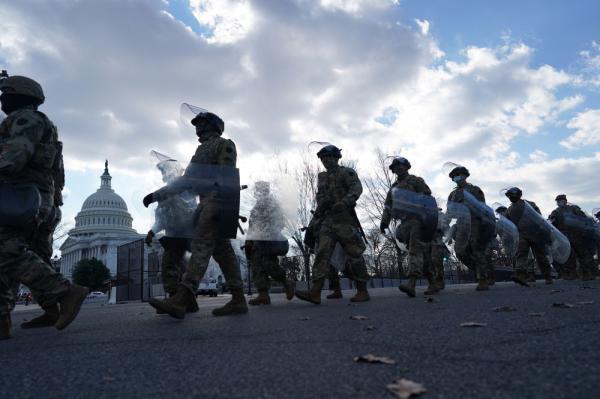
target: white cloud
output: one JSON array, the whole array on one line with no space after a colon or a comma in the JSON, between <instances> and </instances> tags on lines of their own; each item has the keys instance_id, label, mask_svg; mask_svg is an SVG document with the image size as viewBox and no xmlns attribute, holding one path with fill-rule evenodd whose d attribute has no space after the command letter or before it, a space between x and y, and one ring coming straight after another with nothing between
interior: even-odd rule
<instances>
[{"instance_id":1,"label":"white cloud","mask_svg":"<svg viewBox=\"0 0 600 399\"><path fill-rule=\"evenodd\" d=\"M415 19L415 21L419 27L423 35L427 35L429 31L430 25L429 21L425 20L423 20Z\"/></svg>"},{"instance_id":2,"label":"white cloud","mask_svg":"<svg viewBox=\"0 0 600 399\"><path fill-rule=\"evenodd\" d=\"M207 27L212 31L212 34L206 38L209 43L222 44L232 44L244 38L251 30L256 21L251 5L249 0L190 0L190 4L193 14L199 23Z\"/></svg>"},{"instance_id":3,"label":"white cloud","mask_svg":"<svg viewBox=\"0 0 600 399\"><path fill-rule=\"evenodd\" d=\"M600 145L600 109L596 109L592 110L587 110L578 114L568 122L567 127L576 131L566 139L560 142L561 145L569 149L573 149L596 145Z\"/></svg>"}]
</instances>

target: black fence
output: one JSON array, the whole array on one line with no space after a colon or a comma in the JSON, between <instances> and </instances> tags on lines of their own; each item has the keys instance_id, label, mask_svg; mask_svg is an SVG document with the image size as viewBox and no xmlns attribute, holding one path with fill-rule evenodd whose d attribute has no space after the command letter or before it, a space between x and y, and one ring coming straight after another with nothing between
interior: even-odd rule
<instances>
[{"instance_id":1,"label":"black fence","mask_svg":"<svg viewBox=\"0 0 600 399\"><path fill-rule=\"evenodd\" d=\"M117 302L139 300L143 298L144 245L144 241L141 239L117 247Z\"/></svg>"}]
</instances>

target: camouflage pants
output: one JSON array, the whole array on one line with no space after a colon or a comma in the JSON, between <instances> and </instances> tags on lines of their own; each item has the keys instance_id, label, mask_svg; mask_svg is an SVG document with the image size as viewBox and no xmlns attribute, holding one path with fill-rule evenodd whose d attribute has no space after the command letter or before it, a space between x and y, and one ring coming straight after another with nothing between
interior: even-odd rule
<instances>
[{"instance_id":1,"label":"camouflage pants","mask_svg":"<svg viewBox=\"0 0 600 399\"><path fill-rule=\"evenodd\" d=\"M444 258L448 256L449 252L446 246L443 242L438 242L434 241L431 245L431 263L433 271L435 278L439 281L444 281Z\"/></svg>"},{"instance_id":2,"label":"camouflage pants","mask_svg":"<svg viewBox=\"0 0 600 399\"><path fill-rule=\"evenodd\" d=\"M550 275L550 266L549 261L546 255L546 244L542 242L531 239L529 237L525 237L521 235L519 239L516 256L516 264L515 271L521 273L528 273L529 269L529 251L531 249L540 270L544 276Z\"/></svg>"},{"instance_id":3,"label":"camouflage pants","mask_svg":"<svg viewBox=\"0 0 600 399\"><path fill-rule=\"evenodd\" d=\"M269 291L271 284L271 279L283 283L286 281L286 271L280 266L278 257L276 255L272 255L247 242L245 248L246 255L249 267L252 272L252 279L254 284L258 291Z\"/></svg>"},{"instance_id":4,"label":"camouflage pants","mask_svg":"<svg viewBox=\"0 0 600 399\"><path fill-rule=\"evenodd\" d=\"M576 265L579 261L580 268L580 272L582 275L593 274L596 272L596 268L593 257L594 255L594 248L593 243L576 236L569 235L568 237L571 245L571 253L566 263L563 267L566 271L576 273Z\"/></svg>"},{"instance_id":5,"label":"camouflage pants","mask_svg":"<svg viewBox=\"0 0 600 399\"><path fill-rule=\"evenodd\" d=\"M218 215L218 202L214 201L210 198L204 199L199 212L197 212L194 236L191 243L191 258L182 279L182 284L187 288L195 292L200 281L206 273L211 256L215 259L222 271L226 281L225 286L229 289L243 289L238 258L236 256L229 239L219 237Z\"/></svg>"},{"instance_id":6,"label":"camouflage pants","mask_svg":"<svg viewBox=\"0 0 600 399\"><path fill-rule=\"evenodd\" d=\"M164 237L159 239L164 251L161 258L161 275L164 291L173 296L177 290L178 285L180 284L186 267L185 258L186 251L189 250L190 242L188 239L182 238Z\"/></svg>"},{"instance_id":7,"label":"camouflage pants","mask_svg":"<svg viewBox=\"0 0 600 399\"><path fill-rule=\"evenodd\" d=\"M44 308L54 305L57 301L70 287L70 283L61 274L54 271L46 261L47 257L38 255L38 251L44 255L46 239L36 239L36 230L42 230L42 226L38 229L34 225L26 228L0 227L0 314L8 314L14 307L14 287L20 282L26 285L32 292L39 304ZM36 247L36 243L43 243L42 248Z\"/></svg>"},{"instance_id":8,"label":"camouflage pants","mask_svg":"<svg viewBox=\"0 0 600 399\"><path fill-rule=\"evenodd\" d=\"M433 267L431 259L431 242L425 242L423 238L424 233L422 223L416 219L403 219L398 227L397 237L399 241L407 245L408 249L408 276L417 278L424 274L429 279L434 276Z\"/></svg>"},{"instance_id":9,"label":"camouflage pants","mask_svg":"<svg viewBox=\"0 0 600 399\"><path fill-rule=\"evenodd\" d=\"M340 212L327 215L321 225L318 235L315 262L313 266L313 280L317 280L329 277L331 265L330 260L336 245L339 242L348 257L347 265L344 271L350 278L356 281L366 282L369 278L364 260L362 254L366 248L364 241L360 235L358 227L349 212L345 210Z\"/></svg>"},{"instance_id":10,"label":"camouflage pants","mask_svg":"<svg viewBox=\"0 0 600 399\"><path fill-rule=\"evenodd\" d=\"M468 244L464 250L457 251L456 255L459 260L472 271L475 272L477 280L486 279L493 267L491 260L490 245L489 235L485 227L482 223L475 222L471 224L471 231Z\"/></svg>"}]
</instances>

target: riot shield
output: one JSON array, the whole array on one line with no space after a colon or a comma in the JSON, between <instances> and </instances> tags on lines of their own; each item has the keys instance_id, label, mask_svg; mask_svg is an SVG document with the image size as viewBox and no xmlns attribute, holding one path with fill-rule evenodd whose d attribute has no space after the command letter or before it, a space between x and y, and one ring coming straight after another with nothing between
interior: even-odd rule
<instances>
[{"instance_id":1,"label":"riot shield","mask_svg":"<svg viewBox=\"0 0 600 399\"><path fill-rule=\"evenodd\" d=\"M399 219L409 217L414 217L420 220L423 225L424 235L424 241L431 241L438 225L438 210L436 201L434 197L399 188L392 188L392 218Z\"/></svg>"},{"instance_id":2,"label":"riot shield","mask_svg":"<svg viewBox=\"0 0 600 399\"><path fill-rule=\"evenodd\" d=\"M449 243L453 243L456 252L462 252L468 247L471 231L471 214L467 206L461 203L451 201L447 201L446 218L449 222L449 227L447 230L444 241Z\"/></svg>"},{"instance_id":3,"label":"riot shield","mask_svg":"<svg viewBox=\"0 0 600 399\"><path fill-rule=\"evenodd\" d=\"M516 254L519 238L519 234L518 229L514 223L507 218L502 215L498 214L497 216L498 218L496 222L496 233L500 238L500 242L504 250L506 255L513 258Z\"/></svg>"},{"instance_id":4,"label":"riot shield","mask_svg":"<svg viewBox=\"0 0 600 399\"><path fill-rule=\"evenodd\" d=\"M334 267L340 272L344 272L347 262L348 256L339 242L335 246L334 250L330 258L330 264Z\"/></svg>"},{"instance_id":5,"label":"riot shield","mask_svg":"<svg viewBox=\"0 0 600 399\"><path fill-rule=\"evenodd\" d=\"M571 248L570 243L567 237L563 235L560 231L550 224L551 230L551 243L550 247L553 260L561 264L566 263L569 257L571 252Z\"/></svg>"},{"instance_id":6,"label":"riot shield","mask_svg":"<svg viewBox=\"0 0 600 399\"><path fill-rule=\"evenodd\" d=\"M519 230L519 235L527 236L535 240L549 244L552 240L551 235L552 225L539 214L528 202L524 200L521 215L516 224Z\"/></svg>"},{"instance_id":7,"label":"riot shield","mask_svg":"<svg viewBox=\"0 0 600 399\"><path fill-rule=\"evenodd\" d=\"M591 217L587 216L579 215L572 213L567 213L565 212L563 216L564 218L564 224L567 229L572 229L584 235L589 235L593 236L597 234L598 224Z\"/></svg>"},{"instance_id":8,"label":"riot shield","mask_svg":"<svg viewBox=\"0 0 600 399\"><path fill-rule=\"evenodd\" d=\"M478 218L488 223L493 224L495 221L495 217L493 209L483 202L479 200L469 192L463 189L463 195L464 201L474 217Z\"/></svg>"}]
</instances>

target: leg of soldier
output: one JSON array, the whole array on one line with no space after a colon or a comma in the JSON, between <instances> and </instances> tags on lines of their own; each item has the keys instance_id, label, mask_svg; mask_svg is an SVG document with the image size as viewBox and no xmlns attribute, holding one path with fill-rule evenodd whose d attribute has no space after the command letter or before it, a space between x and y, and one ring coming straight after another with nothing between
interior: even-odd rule
<instances>
[{"instance_id":1,"label":"leg of soldier","mask_svg":"<svg viewBox=\"0 0 600 399\"><path fill-rule=\"evenodd\" d=\"M476 274L476 278L478 282L477 290L484 291L488 289L488 272L489 268L488 261L487 252L489 245L489 241L486 236L485 228L481 222L473 221L471 224L471 232L470 239L471 255L473 264L472 267Z\"/></svg>"},{"instance_id":2,"label":"leg of soldier","mask_svg":"<svg viewBox=\"0 0 600 399\"><path fill-rule=\"evenodd\" d=\"M583 280L593 280L595 277L594 269L593 248L592 243L586 242L578 237L571 241L572 248L572 252L574 252L576 258L579 262L581 267L582 272Z\"/></svg>"},{"instance_id":3,"label":"leg of soldier","mask_svg":"<svg viewBox=\"0 0 600 399\"><path fill-rule=\"evenodd\" d=\"M367 284L369 277L366 267L366 264L363 255L356 257L348 257L346 269L348 276L355 282L357 289L357 294L350 299L353 302L364 302L370 300L370 296L367 289Z\"/></svg>"},{"instance_id":4,"label":"leg of soldier","mask_svg":"<svg viewBox=\"0 0 600 399\"><path fill-rule=\"evenodd\" d=\"M249 301L249 305L266 305L270 304L269 290L271 286L271 282L268 270L268 266L265 262L267 257L263 255L263 251L259 247L260 243L256 244L253 244L250 248L246 247L246 253L249 269L252 270L252 280L258 292L257 296Z\"/></svg>"},{"instance_id":5,"label":"leg of soldier","mask_svg":"<svg viewBox=\"0 0 600 399\"><path fill-rule=\"evenodd\" d=\"M431 243L425 243L425 250L424 267L423 272L428 281L428 287L423 294L428 295L432 295L436 293L440 290L437 283L438 279L432 258L433 246Z\"/></svg>"},{"instance_id":6,"label":"leg of soldier","mask_svg":"<svg viewBox=\"0 0 600 399\"><path fill-rule=\"evenodd\" d=\"M343 297L342 293L341 288L340 278L338 270L334 267L330 265L328 276L329 284L329 288L331 293L326 296L327 299L339 299Z\"/></svg>"},{"instance_id":7,"label":"leg of soldier","mask_svg":"<svg viewBox=\"0 0 600 399\"><path fill-rule=\"evenodd\" d=\"M185 266L184 257L185 253L185 249L181 248L165 248L164 252L161 259L161 273L164 290L171 296L175 295L176 292L182 277L182 270Z\"/></svg>"},{"instance_id":8,"label":"leg of soldier","mask_svg":"<svg viewBox=\"0 0 600 399\"><path fill-rule=\"evenodd\" d=\"M243 291L243 285L240 270L239 261L232 247L230 239L217 239L213 254L214 259L219 265L226 281L226 285L229 289L232 295L232 299L222 307L213 309L212 314L215 316L223 316L227 315L247 313L248 310L246 300Z\"/></svg>"},{"instance_id":9,"label":"leg of soldier","mask_svg":"<svg viewBox=\"0 0 600 399\"><path fill-rule=\"evenodd\" d=\"M291 281L287 279L287 274L285 270L281 267L278 256L275 255L265 254L262 261L263 269L267 271L268 276L274 280L280 282L284 286L286 293L286 297L289 301L293 298L295 289L295 284Z\"/></svg>"},{"instance_id":10,"label":"leg of soldier","mask_svg":"<svg viewBox=\"0 0 600 399\"><path fill-rule=\"evenodd\" d=\"M436 243L432 245L432 249L431 254L432 264L437 281L437 285L439 289L445 289L444 276L444 256L445 258L444 244Z\"/></svg>"},{"instance_id":11,"label":"leg of soldier","mask_svg":"<svg viewBox=\"0 0 600 399\"><path fill-rule=\"evenodd\" d=\"M15 299L13 290L9 281L8 277L0 272L0 340L8 339L12 336L10 332L11 327L10 314L15 305Z\"/></svg>"},{"instance_id":12,"label":"leg of soldier","mask_svg":"<svg viewBox=\"0 0 600 399\"><path fill-rule=\"evenodd\" d=\"M399 289L410 297L415 297L416 293L415 287L417 278L423 274L426 251L426 244L422 241L423 231L421 223L415 219L409 219L402 222L403 229L407 229L408 245L408 271L409 279L407 283L399 285Z\"/></svg>"},{"instance_id":13,"label":"leg of soldier","mask_svg":"<svg viewBox=\"0 0 600 399\"><path fill-rule=\"evenodd\" d=\"M529 259L529 252L531 247L528 240L521 236L518 243L517 250L515 257L515 266L514 273L511 279L518 284L528 286L527 281L527 271Z\"/></svg>"},{"instance_id":14,"label":"leg of soldier","mask_svg":"<svg viewBox=\"0 0 600 399\"><path fill-rule=\"evenodd\" d=\"M546 245L536 241L530 242L530 244L537 264L548 285L552 283L552 278L550 274L551 270L550 264L547 255L546 249Z\"/></svg>"}]
</instances>

